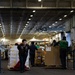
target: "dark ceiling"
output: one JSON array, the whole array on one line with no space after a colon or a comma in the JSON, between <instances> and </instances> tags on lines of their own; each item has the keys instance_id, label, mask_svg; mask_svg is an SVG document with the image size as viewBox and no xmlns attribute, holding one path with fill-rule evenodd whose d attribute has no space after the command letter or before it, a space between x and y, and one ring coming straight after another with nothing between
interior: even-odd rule
<instances>
[{"instance_id":1,"label":"dark ceiling","mask_svg":"<svg viewBox=\"0 0 75 75\"><path fill-rule=\"evenodd\" d=\"M0 30L0 37L4 36L8 38L8 37L11 38L16 38L21 37L23 38L27 37L25 38L30 38L34 36L35 35L39 35L37 34L41 33L45 34L44 36L46 36L46 34L44 33L49 33L50 35L54 35L51 33L50 32L53 30L58 29L63 30L65 27L65 21L72 17L74 14L74 12L72 13L69 11L73 10L69 7L71 6L75 7L74 6L75 1L71 0L66 0L62 1L62 3L61 2L60 0L42 0L42 2L38 2L37 0L1 0L0 3L0 21L1 25ZM58 20L61 18L62 18L62 20ZM67 15L65 18L64 15ZM63 5L61 6L61 3ZM35 12L32 11L35 10ZM62 7L63 7L64 8L60 8ZM34 35L30 35L33 34L34 34ZM66 5L65 3L66 1ZM31 16L32 15L34 16Z\"/></svg>"}]
</instances>

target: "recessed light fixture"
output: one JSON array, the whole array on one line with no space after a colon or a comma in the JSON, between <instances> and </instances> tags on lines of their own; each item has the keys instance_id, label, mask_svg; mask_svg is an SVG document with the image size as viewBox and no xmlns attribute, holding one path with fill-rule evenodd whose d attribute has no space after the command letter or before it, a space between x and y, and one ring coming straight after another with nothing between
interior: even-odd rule
<instances>
[{"instance_id":1,"label":"recessed light fixture","mask_svg":"<svg viewBox=\"0 0 75 75\"><path fill-rule=\"evenodd\" d=\"M33 12L36 12L34 9Z\"/></svg>"},{"instance_id":2,"label":"recessed light fixture","mask_svg":"<svg viewBox=\"0 0 75 75\"><path fill-rule=\"evenodd\" d=\"M28 25L27 23L26 26Z\"/></svg>"},{"instance_id":3,"label":"recessed light fixture","mask_svg":"<svg viewBox=\"0 0 75 75\"><path fill-rule=\"evenodd\" d=\"M51 24L54 26L55 26L55 24Z\"/></svg>"},{"instance_id":4,"label":"recessed light fixture","mask_svg":"<svg viewBox=\"0 0 75 75\"><path fill-rule=\"evenodd\" d=\"M26 22L29 23L29 21Z\"/></svg>"},{"instance_id":5,"label":"recessed light fixture","mask_svg":"<svg viewBox=\"0 0 75 75\"><path fill-rule=\"evenodd\" d=\"M31 20L30 17L29 20Z\"/></svg>"},{"instance_id":6,"label":"recessed light fixture","mask_svg":"<svg viewBox=\"0 0 75 75\"><path fill-rule=\"evenodd\" d=\"M57 21L54 23L59 23Z\"/></svg>"},{"instance_id":7,"label":"recessed light fixture","mask_svg":"<svg viewBox=\"0 0 75 75\"><path fill-rule=\"evenodd\" d=\"M38 0L38 2L41 2L41 0Z\"/></svg>"},{"instance_id":8,"label":"recessed light fixture","mask_svg":"<svg viewBox=\"0 0 75 75\"><path fill-rule=\"evenodd\" d=\"M30 15L30 17L33 17L33 15Z\"/></svg>"},{"instance_id":9,"label":"recessed light fixture","mask_svg":"<svg viewBox=\"0 0 75 75\"><path fill-rule=\"evenodd\" d=\"M67 17L67 15L64 15L64 17Z\"/></svg>"},{"instance_id":10,"label":"recessed light fixture","mask_svg":"<svg viewBox=\"0 0 75 75\"><path fill-rule=\"evenodd\" d=\"M61 21L62 19L63 18L58 19Z\"/></svg>"},{"instance_id":11,"label":"recessed light fixture","mask_svg":"<svg viewBox=\"0 0 75 75\"><path fill-rule=\"evenodd\" d=\"M25 27L26 27L26 26L25 25Z\"/></svg>"},{"instance_id":12,"label":"recessed light fixture","mask_svg":"<svg viewBox=\"0 0 75 75\"><path fill-rule=\"evenodd\" d=\"M71 13L75 11L73 10L70 11Z\"/></svg>"}]
</instances>

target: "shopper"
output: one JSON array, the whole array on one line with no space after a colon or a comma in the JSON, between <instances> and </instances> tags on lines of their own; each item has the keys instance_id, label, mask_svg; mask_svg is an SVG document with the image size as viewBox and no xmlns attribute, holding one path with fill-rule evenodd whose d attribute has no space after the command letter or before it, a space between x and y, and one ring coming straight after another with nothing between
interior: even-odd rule
<instances>
[{"instance_id":1,"label":"shopper","mask_svg":"<svg viewBox=\"0 0 75 75\"><path fill-rule=\"evenodd\" d=\"M33 67L34 66L35 56L35 50L37 50L37 48L34 44L34 42L31 42L30 49L30 56L31 66Z\"/></svg>"},{"instance_id":2,"label":"shopper","mask_svg":"<svg viewBox=\"0 0 75 75\"><path fill-rule=\"evenodd\" d=\"M40 45L36 43L35 42L35 46L37 47L38 50L40 47Z\"/></svg>"},{"instance_id":3,"label":"shopper","mask_svg":"<svg viewBox=\"0 0 75 75\"><path fill-rule=\"evenodd\" d=\"M53 46L57 46L57 44L56 40L53 40L52 44L50 45Z\"/></svg>"},{"instance_id":4,"label":"shopper","mask_svg":"<svg viewBox=\"0 0 75 75\"><path fill-rule=\"evenodd\" d=\"M25 71L25 64L28 53L29 46L26 42L26 39L23 39L21 44L19 45L18 46L19 54L20 66L20 71L21 73Z\"/></svg>"},{"instance_id":5,"label":"shopper","mask_svg":"<svg viewBox=\"0 0 75 75\"><path fill-rule=\"evenodd\" d=\"M67 53L68 43L66 40L66 39L65 35L62 40L59 42L60 48L60 57L61 61L62 69L66 69L66 57Z\"/></svg>"}]
</instances>

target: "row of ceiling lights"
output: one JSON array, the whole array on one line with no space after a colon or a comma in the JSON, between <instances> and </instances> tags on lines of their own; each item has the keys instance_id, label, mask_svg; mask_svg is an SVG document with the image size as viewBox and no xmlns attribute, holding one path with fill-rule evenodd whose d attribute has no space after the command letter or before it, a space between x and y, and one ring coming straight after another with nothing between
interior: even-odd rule
<instances>
[{"instance_id":1,"label":"row of ceiling lights","mask_svg":"<svg viewBox=\"0 0 75 75\"><path fill-rule=\"evenodd\" d=\"M29 21L31 21L31 19L33 16L31 13L30 17L27 22L25 26L26 29L27 25L28 27ZM31 11L34 13L37 11L35 10Z\"/></svg>"},{"instance_id":2,"label":"row of ceiling lights","mask_svg":"<svg viewBox=\"0 0 75 75\"><path fill-rule=\"evenodd\" d=\"M50 26L48 27L51 28L53 27L51 26L57 26L55 25L59 22L57 20L55 23L54 23ZM73 13L74 11L75 10L71 10L70 13ZM61 18L59 18L59 21L60 21L64 20ZM64 15L64 18L65 18L69 15Z\"/></svg>"},{"instance_id":3,"label":"row of ceiling lights","mask_svg":"<svg viewBox=\"0 0 75 75\"><path fill-rule=\"evenodd\" d=\"M20 37L21 37L23 32L28 25L29 25L29 20L30 22L32 17L33 17L32 13L27 21L27 23L25 25L24 29L23 29L21 34ZM34 13L37 11L35 10L31 11Z\"/></svg>"}]
</instances>

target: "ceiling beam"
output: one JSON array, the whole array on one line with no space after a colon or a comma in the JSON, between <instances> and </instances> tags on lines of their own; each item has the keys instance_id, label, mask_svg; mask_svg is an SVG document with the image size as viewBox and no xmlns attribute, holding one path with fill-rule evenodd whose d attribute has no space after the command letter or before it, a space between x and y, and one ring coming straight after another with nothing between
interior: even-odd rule
<instances>
[{"instance_id":1,"label":"ceiling beam","mask_svg":"<svg viewBox=\"0 0 75 75\"><path fill-rule=\"evenodd\" d=\"M38 19L38 22L37 22L29 33L35 32L36 31L36 27L37 28L41 25L39 23L48 13L50 11L47 11L44 15L44 17L43 15L39 21ZM34 31L34 29L35 29L35 30Z\"/></svg>"},{"instance_id":2,"label":"ceiling beam","mask_svg":"<svg viewBox=\"0 0 75 75\"><path fill-rule=\"evenodd\" d=\"M22 24L23 19L25 11L24 12L23 10L22 15L20 19L19 25L18 26L17 33L16 33L17 35L19 31Z\"/></svg>"},{"instance_id":3,"label":"ceiling beam","mask_svg":"<svg viewBox=\"0 0 75 75\"><path fill-rule=\"evenodd\" d=\"M13 7L13 3L12 0L10 0L10 7L12 8Z\"/></svg>"},{"instance_id":4,"label":"ceiling beam","mask_svg":"<svg viewBox=\"0 0 75 75\"><path fill-rule=\"evenodd\" d=\"M69 9L74 8L75 10L75 1L73 0L69 0L71 1L66 0L60 1L62 0L50 1L45 1L47 2L43 1L42 1L40 6L40 2L38 3L39 2L34 2L34 0L32 4L32 2L27 0L19 2L20 1L14 1L13 3L13 0L10 0L10 2L6 1L7 2L0 2L0 8L22 8L35 9ZM15 2L16 5L14 5ZM24 4L25 2L25 6ZM31 4L31 5L30 6L30 4ZM36 7L36 5L37 5L37 6Z\"/></svg>"}]
</instances>

